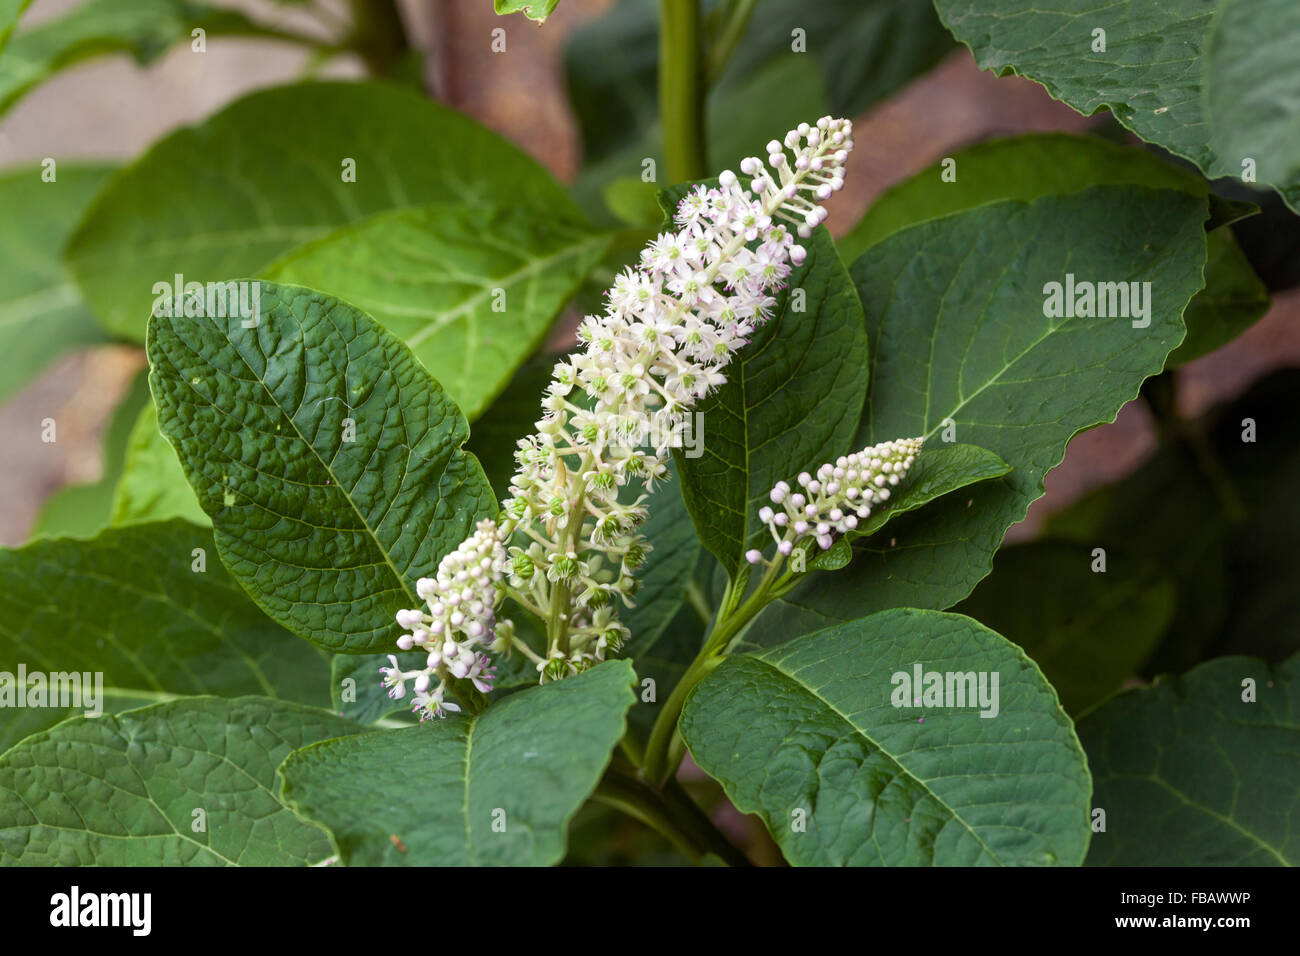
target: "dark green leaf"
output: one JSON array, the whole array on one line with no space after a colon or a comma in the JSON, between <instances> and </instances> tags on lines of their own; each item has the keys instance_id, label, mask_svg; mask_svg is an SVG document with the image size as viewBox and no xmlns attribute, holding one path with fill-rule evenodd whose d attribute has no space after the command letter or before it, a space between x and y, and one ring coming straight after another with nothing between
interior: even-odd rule
<instances>
[{"instance_id":1,"label":"dark green leaf","mask_svg":"<svg viewBox=\"0 0 1300 956\"><path fill-rule=\"evenodd\" d=\"M232 305L228 319L155 318L148 327L151 380L163 432L175 448L202 507L212 518L221 557L245 590L279 623L325 649L355 653L390 649L397 630L392 617L400 608L420 606L414 582L436 570L439 559L463 540L478 519L496 513L493 497L478 462L460 449L469 432L464 418L406 347L361 312L333 298L303 288L262 283L260 324L247 330Z\"/></svg>"},{"instance_id":2,"label":"dark green leaf","mask_svg":"<svg viewBox=\"0 0 1300 956\"><path fill-rule=\"evenodd\" d=\"M277 866L321 863L332 853L325 833L286 808L278 799L276 767L291 751L319 740L365 729L315 708L257 697L228 700L200 696L93 719L75 718L27 739L0 757L0 863L24 865L234 865Z\"/></svg>"},{"instance_id":3,"label":"dark green leaf","mask_svg":"<svg viewBox=\"0 0 1300 956\"><path fill-rule=\"evenodd\" d=\"M1182 193L1125 186L1100 186L1069 196L990 204L903 230L871 247L852 269L867 314L872 380L857 447L898 437L952 438L990 450L1012 465L1012 472L891 522L890 533L857 544L853 565L834 575L818 576L764 613L749 635L763 644L891 606L948 607L964 597L985 574L1006 531L1043 492L1043 475L1058 463L1070 438L1078 431L1112 419L1183 337L1182 309L1200 287L1205 248L1204 201ZM1064 281L1068 272L1088 282L1151 281L1149 326L1135 329L1130 318L1045 317L1045 283Z\"/></svg>"},{"instance_id":4,"label":"dark green leaf","mask_svg":"<svg viewBox=\"0 0 1300 956\"><path fill-rule=\"evenodd\" d=\"M699 766L720 781L737 808L760 815L790 863L799 865L1078 865L1088 845L1089 774L1072 726L1041 673L1018 648L966 617L938 612L896 609L812 634L760 653L729 657L699 684L687 701L680 730ZM987 706L963 696L932 707L920 688L908 689L917 667L925 674L984 676Z\"/></svg>"},{"instance_id":5,"label":"dark green leaf","mask_svg":"<svg viewBox=\"0 0 1300 956\"><path fill-rule=\"evenodd\" d=\"M1135 134L1195 162L1208 177L1242 176L1244 159L1256 162L1258 180L1276 187L1293 209L1300 210L1300 60L1293 55L1300 32L1300 7L1291 0L1167 0L1136 0L1117 8L1089 7L1071 0L935 0L941 19L974 53L980 68L1025 75L1086 116L1106 107ZM1096 29L1105 30L1105 51L1094 51Z\"/></svg>"},{"instance_id":6,"label":"dark green leaf","mask_svg":"<svg viewBox=\"0 0 1300 956\"><path fill-rule=\"evenodd\" d=\"M1300 655L1276 667L1248 657L1226 657L1206 663L1180 677L1161 678L1151 687L1123 692L1087 714L1077 725L1095 780L1094 806L1105 811L1106 830L1093 834L1088 865L1137 866L1293 866L1300 863L1300 763L1296 759L1296 735L1300 720Z\"/></svg>"},{"instance_id":7,"label":"dark green leaf","mask_svg":"<svg viewBox=\"0 0 1300 956\"><path fill-rule=\"evenodd\" d=\"M624 714L632 702L633 669L627 661L610 661L574 677L513 694L474 717L455 716L411 728L324 742L293 753L282 765L284 801L304 816L328 827L342 861L357 865L463 866L468 865L550 865L563 856L567 823L598 782L612 749L624 732Z\"/></svg>"}]
</instances>

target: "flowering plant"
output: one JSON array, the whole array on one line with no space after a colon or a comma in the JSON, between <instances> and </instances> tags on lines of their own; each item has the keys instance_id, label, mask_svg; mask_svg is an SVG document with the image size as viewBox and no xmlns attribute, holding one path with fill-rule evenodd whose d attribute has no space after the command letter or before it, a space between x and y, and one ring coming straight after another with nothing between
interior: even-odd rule
<instances>
[{"instance_id":1,"label":"flowering plant","mask_svg":"<svg viewBox=\"0 0 1300 956\"><path fill-rule=\"evenodd\" d=\"M1245 331L1268 307L1260 231L1285 236L1298 200L1294 96L1263 104L1236 50L1257 50L1274 90L1295 73L1273 50L1300 27L1289 13L1177 17L1153 0L1117 5L1072 59L1055 46L1078 15L1009 0L884 4L847 0L624 0L571 33L565 73L584 161L569 186L487 126L426 95L414 36L393 0L351 3L346 25L329 4L296 3L282 25L203 4L89 2L64 16L11 29L26 3L0 3L0 116L49 73L104 50L132 49L143 61L175 40L200 57L237 37L310 48L314 64L347 53L372 74L367 80L299 80L251 92L118 167L64 161L42 138L33 163L0 176L7 256L0 284L0 390L64 347L116 339L115 356L138 373L110 424L103 480L52 497L27 544L0 550L0 863L328 864L781 863L800 865L1036 865L1296 862L1297 767L1278 742L1294 727L1295 646L1290 577L1295 380L1283 372L1216 414L1189 416L1182 369ZM902 181L893 115L868 110L959 42L984 65L1031 76L1087 116L1105 104L1130 132L1188 158L1198 174L1111 137L1043 133L917 152ZM575 24L581 0L499 0L477 28L499 75L518 78L530 44ZM1117 455L1077 434L1112 421L1136 396L1149 411L1151 460L1117 481ZM1067 449L1093 466L1093 493L1030 513ZM77 427L42 411L23 459L42 460ZM510 114L549 117L531 79ZM1254 779L1265 753L1277 779ZM47 393L17 398L18 417Z\"/></svg>"}]
</instances>

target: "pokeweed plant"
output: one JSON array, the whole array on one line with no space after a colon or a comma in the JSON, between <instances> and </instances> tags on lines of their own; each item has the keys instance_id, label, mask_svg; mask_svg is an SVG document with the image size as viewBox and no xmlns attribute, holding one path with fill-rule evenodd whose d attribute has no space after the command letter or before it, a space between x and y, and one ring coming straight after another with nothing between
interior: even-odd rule
<instances>
[{"instance_id":1,"label":"pokeweed plant","mask_svg":"<svg viewBox=\"0 0 1300 956\"><path fill-rule=\"evenodd\" d=\"M109 18L96 3L10 35L24 2L0 12L0 110L68 63L113 49L148 59L169 44L235 35L358 55L381 81L302 82L249 94L120 168L48 162L0 176L0 197L38 241L16 246L33 266L0 281L5 390L65 348L110 337L145 346L149 368L113 416L103 481L56 496L26 546L0 551L0 861L7 863L523 865L597 861L626 827L656 834L646 859L743 864L779 856L794 865L1294 863L1295 762L1224 795L1295 718L1293 646L1252 644L1213 606L1215 555L1267 524L1244 474L1287 475L1286 376L1248 393L1224 420L1263 421L1261 440L1176 414L1176 367L1224 345L1262 315L1269 298L1229 227L1255 208L1189 169L1099 137L1037 134L975 144L893 187L835 241L824 224L850 172L855 115L965 41L983 66L1017 70L1085 112L1105 103L1126 127L1217 175L1241 162L1295 208L1297 130L1219 58L1255 37L1296 36L1288 6L1243 19L1226 3L1216 43L1202 50L1201 20L1131 4L1081 35L1079 56L1131 43L1134 56L1063 69L1054 12L1008 0L921 4L627 1L575 35L565 66L588 161L571 191L494 133L420 95L416 54L392 2L354 3L348 28L326 39L166 0L118 4ZM1076 434L1114 417L1139 391L1161 423L1162 448L1148 466L1057 515L1043 541L1001 548ZM1186 33L1204 105L1246 95L1249 109L1200 113L1146 42L1166 26ZM1169 502L1205 518L1178 545L1154 523ZM765 834L738 845L717 821L734 808L761 819ZM585 310L567 355L546 345L569 306ZM559 3L496 1L496 12L546 20ZM1129 678L1160 669L1187 673L1116 695ZM14 336L19 321L40 322L48 336ZM500 27L489 49L507 52L511 27Z\"/></svg>"}]
</instances>

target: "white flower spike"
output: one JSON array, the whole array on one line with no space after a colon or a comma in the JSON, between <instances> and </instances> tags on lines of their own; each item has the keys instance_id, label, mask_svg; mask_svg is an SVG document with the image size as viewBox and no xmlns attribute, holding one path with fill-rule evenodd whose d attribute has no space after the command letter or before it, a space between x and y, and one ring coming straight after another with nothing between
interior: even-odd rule
<instances>
[{"instance_id":1,"label":"white flower spike","mask_svg":"<svg viewBox=\"0 0 1300 956\"><path fill-rule=\"evenodd\" d=\"M635 482L648 493L667 475L667 459L697 401L726 381L724 367L771 313L790 273L807 255L794 236L807 237L827 216L821 203L844 185L844 164L853 145L851 122L825 116L813 126L804 124L768 144L766 161L750 156L739 164L749 189L732 170L721 173L718 188L694 187L680 203L675 216L678 231L659 235L642 251L638 267L624 270L609 289L604 315L586 317L577 333L582 347L556 365L533 434L517 443L515 474L498 523L487 522L440 566L437 579L420 582L429 611L403 611L397 622L407 630L397 645L430 650L425 687L417 686L416 706L423 716L440 716L454 706L442 699L449 677L471 678L481 691L491 686L485 648L501 651L513 644L534 661L544 681L580 672L618 649L629 634L617 617L618 603L631 606L648 546L637 530L646 517L645 494L624 495ZM548 623L548 648L541 656L514 639L509 621L495 621L495 607L507 595ZM395 661L384 681L399 697L413 674L398 672Z\"/></svg>"}]
</instances>

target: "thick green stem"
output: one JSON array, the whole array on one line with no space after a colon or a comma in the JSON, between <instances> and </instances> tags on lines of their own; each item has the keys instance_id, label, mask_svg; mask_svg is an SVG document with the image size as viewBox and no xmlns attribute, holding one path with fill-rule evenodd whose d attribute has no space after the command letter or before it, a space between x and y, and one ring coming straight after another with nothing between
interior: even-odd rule
<instances>
[{"instance_id":1,"label":"thick green stem","mask_svg":"<svg viewBox=\"0 0 1300 956\"><path fill-rule=\"evenodd\" d=\"M716 622L702 649L673 690L656 720L647 745L643 773L644 778L656 786L661 786L673 776L684 754L684 744L677 732L677 723L686 699L692 689L720 663L730 643L770 601L786 592L795 578L790 572L781 573L782 559L778 556L770 566L754 592L745 601L740 601L748 576L744 575L730 583Z\"/></svg>"},{"instance_id":2,"label":"thick green stem","mask_svg":"<svg viewBox=\"0 0 1300 956\"><path fill-rule=\"evenodd\" d=\"M701 27L700 0L661 0L659 76L659 105L668 175L672 183L703 179L707 174L704 132L705 87Z\"/></svg>"}]
</instances>

